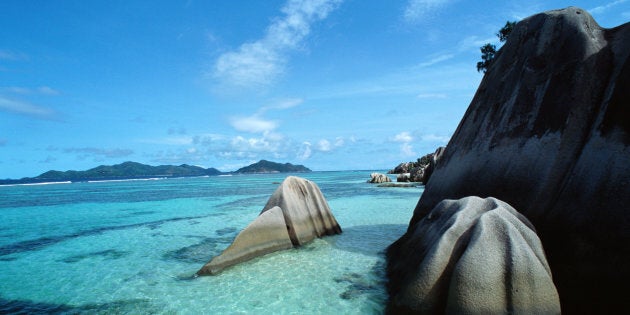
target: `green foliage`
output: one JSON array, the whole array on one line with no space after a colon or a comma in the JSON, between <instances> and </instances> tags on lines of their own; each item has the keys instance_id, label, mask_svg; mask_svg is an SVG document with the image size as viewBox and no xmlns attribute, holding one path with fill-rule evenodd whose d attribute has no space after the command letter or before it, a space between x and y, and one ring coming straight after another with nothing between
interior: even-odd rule
<instances>
[{"instance_id":1,"label":"green foliage","mask_svg":"<svg viewBox=\"0 0 630 315\"><path fill-rule=\"evenodd\" d=\"M495 45L487 43L480 48L482 55L482 61L477 63L477 71L485 73L489 68L497 53L497 50ZM501 43L506 42L509 36L513 30L517 22L513 21L507 21L504 27L502 27L496 35Z\"/></svg>"},{"instance_id":2,"label":"green foliage","mask_svg":"<svg viewBox=\"0 0 630 315\"><path fill-rule=\"evenodd\" d=\"M480 48L482 54L481 59L482 57L482 61L478 62L477 65L477 71L479 72L483 70L484 74L489 67L496 54L496 46L489 43L486 44Z\"/></svg>"},{"instance_id":3,"label":"green foliage","mask_svg":"<svg viewBox=\"0 0 630 315\"><path fill-rule=\"evenodd\" d=\"M213 168L206 169L201 167L184 164L178 166L170 165L151 166L135 162L125 162L117 165L103 165L84 171L76 171L72 170L66 171L59 171L51 170L33 178L25 178L18 180L0 180L0 185L7 184L17 184L32 183L51 182L70 181L74 182L96 180L133 179L137 179L157 177L182 177L218 175L222 173L218 170Z\"/></svg>"},{"instance_id":4,"label":"green foliage","mask_svg":"<svg viewBox=\"0 0 630 315\"><path fill-rule=\"evenodd\" d=\"M517 22L513 21L507 21L504 27L500 29L496 36L499 38L500 42L506 42L513 29Z\"/></svg>"},{"instance_id":5,"label":"green foliage","mask_svg":"<svg viewBox=\"0 0 630 315\"><path fill-rule=\"evenodd\" d=\"M304 172L311 172L311 170L302 165L295 165L288 163L283 164L269 161L265 160L261 160L261 161L239 169L234 173L271 173Z\"/></svg>"}]
</instances>

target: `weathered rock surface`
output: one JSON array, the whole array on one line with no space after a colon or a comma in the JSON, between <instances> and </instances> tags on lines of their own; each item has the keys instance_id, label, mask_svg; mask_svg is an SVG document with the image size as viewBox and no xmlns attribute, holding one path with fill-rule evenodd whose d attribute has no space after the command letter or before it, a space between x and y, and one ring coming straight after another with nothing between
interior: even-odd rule
<instances>
[{"instance_id":1,"label":"weathered rock surface","mask_svg":"<svg viewBox=\"0 0 630 315\"><path fill-rule=\"evenodd\" d=\"M316 183L298 177L288 176L273 194L260 214L252 223L239 233L231 245L219 255L203 266L196 274L201 275L217 274L225 268L272 252L287 249L307 243L317 237L341 233L341 229L329 208L328 204Z\"/></svg>"},{"instance_id":2,"label":"weathered rock surface","mask_svg":"<svg viewBox=\"0 0 630 315\"><path fill-rule=\"evenodd\" d=\"M197 274L216 274L225 268L250 259L269 253L294 247L288 234L282 211L278 206L262 213L236 237L231 245L218 256L214 258L200 269Z\"/></svg>"},{"instance_id":3,"label":"weathered rock surface","mask_svg":"<svg viewBox=\"0 0 630 315\"><path fill-rule=\"evenodd\" d=\"M496 197L515 207L533 223L543 244L559 294L564 313L625 313L628 309L626 301L627 290L618 288L630 282L630 116L630 23L611 29L602 29L585 10L569 7L532 16L518 23L486 74L466 113L449 143L415 210L407 233L388 249L390 264L398 264L403 254L401 247L413 234L415 228L440 201L468 196ZM396 275L391 275L393 287L400 282Z\"/></svg>"},{"instance_id":4,"label":"weathered rock surface","mask_svg":"<svg viewBox=\"0 0 630 315\"><path fill-rule=\"evenodd\" d=\"M327 202L319 188L314 182L301 178L293 176L288 176L272 195L265 206L263 212L277 206L281 208L286 222L289 236L293 244L297 246L302 245L316 238L328 235L340 234L342 231L334 216L331 211Z\"/></svg>"},{"instance_id":5,"label":"weathered rock surface","mask_svg":"<svg viewBox=\"0 0 630 315\"><path fill-rule=\"evenodd\" d=\"M508 204L494 198L467 197L459 200L443 200L409 231L410 237L400 244L401 253L394 262L389 265L389 272L397 280L388 311L394 313L443 314L498 314L505 313L538 314L560 314L560 302L542 246L531 223Z\"/></svg>"},{"instance_id":6,"label":"weathered rock surface","mask_svg":"<svg viewBox=\"0 0 630 315\"><path fill-rule=\"evenodd\" d=\"M370 183L382 183L391 182L391 180L387 175L380 173L371 173L370 178L367 182Z\"/></svg>"}]
</instances>

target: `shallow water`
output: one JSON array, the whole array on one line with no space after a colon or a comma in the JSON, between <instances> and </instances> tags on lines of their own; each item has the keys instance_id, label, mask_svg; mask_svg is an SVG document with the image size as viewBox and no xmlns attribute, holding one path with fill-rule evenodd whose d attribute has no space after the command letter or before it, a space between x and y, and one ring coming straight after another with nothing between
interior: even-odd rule
<instances>
[{"instance_id":1,"label":"shallow water","mask_svg":"<svg viewBox=\"0 0 630 315\"><path fill-rule=\"evenodd\" d=\"M300 248L270 254L228 269L217 276L192 277L201 266L228 246L238 232L255 218L286 174L274 174L156 180L0 187L0 312L55 313L83 313L240 314L263 313L286 314L377 314L382 312L386 294L384 289L383 250L404 232L423 188L381 188L365 183L370 172L317 172L298 175L312 180L319 185L343 230L343 234L320 239Z\"/></svg>"}]
</instances>

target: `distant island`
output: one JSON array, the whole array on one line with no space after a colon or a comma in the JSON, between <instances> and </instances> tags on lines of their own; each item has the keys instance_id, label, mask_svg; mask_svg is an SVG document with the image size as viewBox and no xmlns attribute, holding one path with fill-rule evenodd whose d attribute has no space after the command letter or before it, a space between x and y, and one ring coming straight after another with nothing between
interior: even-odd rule
<instances>
[{"instance_id":1,"label":"distant island","mask_svg":"<svg viewBox=\"0 0 630 315\"><path fill-rule=\"evenodd\" d=\"M283 164L269 161L265 160L261 160L258 162L241 168L233 173L240 174L265 173L296 173L311 172L310 169L302 165L295 165L288 163Z\"/></svg>"},{"instance_id":2,"label":"distant island","mask_svg":"<svg viewBox=\"0 0 630 315\"><path fill-rule=\"evenodd\" d=\"M62 171L50 170L36 177L29 178L0 180L0 185L13 184L22 184L52 182L76 182L106 180L115 180L138 179L169 177L185 177L206 176L219 175L223 173L215 168L206 168L184 164L178 166L170 165L151 166L135 162L126 162L110 166L103 165L84 171L76 171L72 170L66 171Z\"/></svg>"},{"instance_id":3,"label":"distant island","mask_svg":"<svg viewBox=\"0 0 630 315\"><path fill-rule=\"evenodd\" d=\"M184 164L178 166L174 165L168 165L152 166L130 161L110 166L106 165L102 165L85 171L77 171L73 170L63 171L50 170L36 177L27 177L20 179L0 179L0 185L28 184L32 184L54 182L78 182L112 180L120 180L162 178L211 176L226 174L280 173L312 172L311 170L302 165L295 165L288 163L283 164L264 160L239 169L234 172L222 172L215 168L206 168Z\"/></svg>"}]
</instances>

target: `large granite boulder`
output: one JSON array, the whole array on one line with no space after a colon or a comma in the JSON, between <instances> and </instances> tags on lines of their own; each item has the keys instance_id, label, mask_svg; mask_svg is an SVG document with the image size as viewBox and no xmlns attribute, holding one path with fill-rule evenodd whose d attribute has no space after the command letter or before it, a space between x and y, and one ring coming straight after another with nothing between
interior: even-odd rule
<instances>
[{"instance_id":1,"label":"large granite boulder","mask_svg":"<svg viewBox=\"0 0 630 315\"><path fill-rule=\"evenodd\" d=\"M391 180L387 175L380 173L373 172L375 173L371 173L370 178L367 182L370 183L384 183L391 182Z\"/></svg>"},{"instance_id":2,"label":"large granite boulder","mask_svg":"<svg viewBox=\"0 0 630 315\"><path fill-rule=\"evenodd\" d=\"M416 225L423 220L440 201L468 196L496 197L515 207L533 223L544 246L565 313L627 313L627 290L618 288L630 282L630 75L630 23L611 29L601 28L586 11L573 7L533 15L519 22L486 73L475 96L446 149L417 205L407 233L388 249L390 264L397 264L402 254L401 247L413 234ZM396 275L390 275L394 286L400 282Z\"/></svg>"},{"instance_id":3,"label":"large granite boulder","mask_svg":"<svg viewBox=\"0 0 630 315\"><path fill-rule=\"evenodd\" d=\"M410 237L400 244L401 253L394 262L389 265L389 272L396 279L395 290L390 291L391 301L388 311L392 313L441 314L493 314L510 313L533 314L560 314L559 299L542 246L531 223L508 204L494 198L467 197L459 200L443 200L409 231Z\"/></svg>"},{"instance_id":4,"label":"large granite boulder","mask_svg":"<svg viewBox=\"0 0 630 315\"><path fill-rule=\"evenodd\" d=\"M217 274L225 268L272 252L287 249L307 243L317 237L341 233L341 229L331 211L325 198L316 184L303 178L289 176L281 184L270 198L260 214L254 221L238 234L232 244L219 255L215 257L201 268L196 275Z\"/></svg>"}]
</instances>

